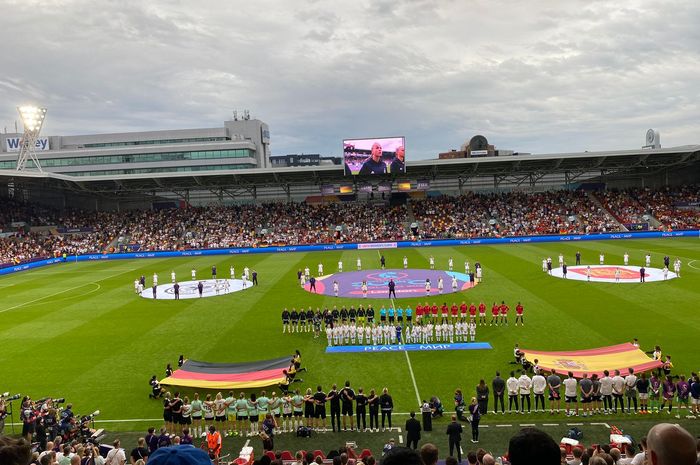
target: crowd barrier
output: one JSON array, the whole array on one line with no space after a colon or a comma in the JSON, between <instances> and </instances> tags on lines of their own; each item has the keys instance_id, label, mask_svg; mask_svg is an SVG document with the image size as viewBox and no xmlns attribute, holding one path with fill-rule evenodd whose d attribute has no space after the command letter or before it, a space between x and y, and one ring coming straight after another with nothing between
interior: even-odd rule
<instances>
[{"instance_id":1,"label":"crowd barrier","mask_svg":"<svg viewBox=\"0 0 700 465\"><path fill-rule=\"evenodd\" d=\"M0 275L4 275L68 261L73 262L126 259L157 258L189 257L223 255L239 255L265 253L309 252L320 251L371 250L422 247L510 244L557 242L574 242L600 240L649 239L686 237L700 238L700 230L685 230L672 232L650 231L615 233L608 233L584 235L551 235L492 238L456 239L441 239L431 240L364 243L323 244L311 245L281 246L172 251L134 252L122 253L97 253L69 256L65 258L55 258L27 263L0 269Z\"/></svg>"}]
</instances>

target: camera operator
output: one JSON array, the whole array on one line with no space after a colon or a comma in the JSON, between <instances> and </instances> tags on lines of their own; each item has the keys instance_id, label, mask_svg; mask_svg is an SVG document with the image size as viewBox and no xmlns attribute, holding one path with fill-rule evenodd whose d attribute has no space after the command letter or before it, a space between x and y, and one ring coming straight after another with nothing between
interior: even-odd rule
<instances>
[{"instance_id":1,"label":"camera operator","mask_svg":"<svg viewBox=\"0 0 700 465\"><path fill-rule=\"evenodd\" d=\"M31 443L32 437L35 431L35 426L36 416L33 403L28 395L23 398L22 405L20 414L20 418L23 424L22 435L27 441Z\"/></svg>"},{"instance_id":2,"label":"camera operator","mask_svg":"<svg viewBox=\"0 0 700 465\"><path fill-rule=\"evenodd\" d=\"M48 437L48 441L53 441L58 434L58 424L57 413L56 409L52 407L48 409L48 410L44 416L44 423Z\"/></svg>"},{"instance_id":3,"label":"camera operator","mask_svg":"<svg viewBox=\"0 0 700 465\"><path fill-rule=\"evenodd\" d=\"M3 434L5 423L5 419L8 415L6 402L4 397L0 397L0 436L4 435Z\"/></svg>"}]
</instances>

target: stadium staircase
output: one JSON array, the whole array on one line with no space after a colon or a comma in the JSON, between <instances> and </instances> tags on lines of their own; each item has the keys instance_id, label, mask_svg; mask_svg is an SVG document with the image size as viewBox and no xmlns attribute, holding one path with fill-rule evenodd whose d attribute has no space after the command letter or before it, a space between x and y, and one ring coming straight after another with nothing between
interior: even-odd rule
<instances>
[{"instance_id":1,"label":"stadium staircase","mask_svg":"<svg viewBox=\"0 0 700 465\"><path fill-rule=\"evenodd\" d=\"M607 213L608 216L616 223L617 223L622 231L629 231L620 220L614 213L607 209L593 191L587 191L587 195L591 202Z\"/></svg>"}]
</instances>

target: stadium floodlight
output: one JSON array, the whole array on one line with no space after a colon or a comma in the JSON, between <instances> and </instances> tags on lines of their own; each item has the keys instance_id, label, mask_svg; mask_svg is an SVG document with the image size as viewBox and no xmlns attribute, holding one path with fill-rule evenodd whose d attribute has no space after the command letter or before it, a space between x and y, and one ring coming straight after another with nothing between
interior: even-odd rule
<instances>
[{"instance_id":1,"label":"stadium floodlight","mask_svg":"<svg viewBox=\"0 0 700 465\"><path fill-rule=\"evenodd\" d=\"M47 109L29 105L25 105L17 108L21 118L24 127L24 131L20 143L20 148L16 166L16 171L21 171L25 170L28 159L32 160L37 170L43 173L43 171L36 155L36 144L46 115Z\"/></svg>"}]
</instances>

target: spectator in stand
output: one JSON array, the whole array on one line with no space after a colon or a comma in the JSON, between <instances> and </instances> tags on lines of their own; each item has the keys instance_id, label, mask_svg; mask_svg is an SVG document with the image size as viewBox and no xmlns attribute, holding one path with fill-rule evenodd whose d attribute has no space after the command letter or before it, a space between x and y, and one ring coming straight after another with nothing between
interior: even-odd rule
<instances>
[{"instance_id":1,"label":"spectator in stand","mask_svg":"<svg viewBox=\"0 0 700 465\"><path fill-rule=\"evenodd\" d=\"M648 448L647 461L649 465L695 465L697 459L696 446L697 442L693 436L680 426L666 423L661 423L652 427L647 435L647 444Z\"/></svg>"},{"instance_id":2,"label":"spectator in stand","mask_svg":"<svg viewBox=\"0 0 700 465\"><path fill-rule=\"evenodd\" d=\"M430 443L425 443L421 448L420 454L424 464L427 465L436 465L438 461L438 448L434 444Z\"/></svg>"},{"instance_id":3,"label":"spectator in stand","mask_svg":"<svg viewBox=\"0 0 700 465\"><path fill-rule=\"evenodd\" d=\"M560 465L560 449L558 444L547 434L542 431L531 427L523 429L509 440L508 454L511 465L529 465L533 464L544 465Z\"/></svg>"}]
</instances>

